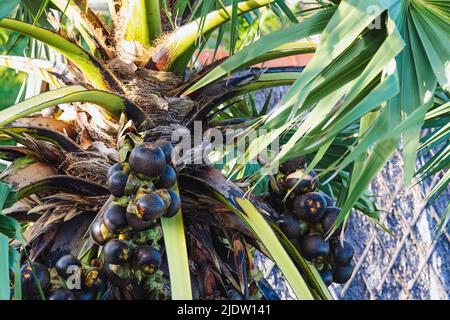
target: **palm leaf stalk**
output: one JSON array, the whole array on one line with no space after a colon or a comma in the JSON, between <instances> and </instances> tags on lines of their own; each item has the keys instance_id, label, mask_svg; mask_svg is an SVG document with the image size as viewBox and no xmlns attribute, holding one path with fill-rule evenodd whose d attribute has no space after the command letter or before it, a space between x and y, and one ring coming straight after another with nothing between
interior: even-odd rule
<instances>
[{"instance_id":1,"label":"palm leaf stalk","mask_svg":"<svg viewBox=\"0 0 450 320\"><path fill-rule=\"evenodd\" d=\"M190 53L194 47L199 35L207 34L215 29L225 22L229 21L232 16L233 5L229 7L209 13L205 16L203 23L199 26L199 21L194 21L183 26L178 29L162 44L158 47L145 66L150 69L163 71L168 70L172 70L176 66L181 64L181 66L185 65L186 57L186 53ZM274 0L254 0L242 2L237 4L236 14L240 15L271 3Z\"/></svg>"},{"instance_id":2,"label":"palm leaf stalk","mask_svg":"<svg viewBox=\"0 0 450 320\"><path fill-rule=\"evenodd\" d=\"M146 47L150 46L152 41L158 38L162 31L161 24L159 0L142 0L130 2L133 6L131 15L130 16L130 20L126 27L126 40L133 40L137 41Z\"/></svg>"}]
</instances>

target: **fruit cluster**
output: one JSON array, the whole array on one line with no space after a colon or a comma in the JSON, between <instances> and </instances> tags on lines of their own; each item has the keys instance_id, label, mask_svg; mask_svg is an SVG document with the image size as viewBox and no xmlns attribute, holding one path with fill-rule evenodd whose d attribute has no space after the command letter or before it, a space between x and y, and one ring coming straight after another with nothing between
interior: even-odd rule
<instances>
[{"instance_id":1,"label":"fruit cluster","mask_svg":"<svg viewBox=\"0 0 450 320\"><path fill-rule=\"evenodd\" d=\"M108 187L115 200L113 205L108 208L101 219L97 219L91 228L91 237L98 245L104 245L107 241L128 229L138 232L147 230L153 227L157 219L163 216L169 218L174 216L180 208L181 202L177 193L170 189L176 184L177 178L176 172L171 163L172 145L168 142L160 140L153 144L145 143L134 146L126 162L114 164L107 173L107 181Z\"/></svg>"},{"instance_id":2,"label":"fruit cluster","mask_svg":"<svg viewBox=\"0 0 450 320\"><path fill-rule=\"evenodd\" d=\"M25 263L21 269L21 274L22 294L25 299L40 299L40 289L47 300L95 300L96 294L106 287L106 276L101 267L83 266L78 259L71 255L63 255L57 262L54 268L48 268L44 265L37 262Z\"/></svg>"},{"instance_id":3,"label":"fruit cluster","mask_svg":"<svg viewBox=\"0 0 450 320\"><path fill-rule=\"evenodd\" d=\"M25 263L22 267L22 284L23 294L26 299L39 299L40 293L39 286L46 298L50 300L89 300L104 292L107 287L125 288L131 284L138 284L152 299L163 299L168 297L169 292L164 273L161 269L162 259L161 239L162 234L158 219L162 217L171 218L179 211L181 204L180 196L172 189L176 186L177 175L171 160L173 148L169 142L159 140L154 143L143 142L132 147L121 162L111 166L107 174L107 185L113 197L112 203L93 222L90 228L90 236L93 242L99 246L91 253L98 256L85 264L71 255L63 255L51 269L38 262ZM77 267L79 271L80 286L72 291L68 289L67 281Z\"/></svg>"},{"instance_id":4,"label":"fruit cluster","mask_svg":"<svg viewBox=\"0 0 450 320\"><path fill-rule=\"evenodd\" d=\"M278 223L280 228L306 260L310 261L317 267L327 287L333 282L342 284L348 281L353 271L352 259L354 251L351 245L346 242L342 244L338 238L342 231L342 225L333 230L337 218L342 209L335 206L331 197L315 190L319 181L316 173L312 171L305 175L305 162L294 159L281 168L282 172L273 180L271 198L276 200L276 206L284 212ZM286 201L281 201L289 190L290 194Z\"/></svg>"},{"instance_id":5,"label":"fruit cluster","mask_svg":"<svg viewBox=\"0 0 450 320\"><path fill-rule=\"evenodd\" d=\"M159 140L154 143L145 142L134 146L122 163L114 164L107 173L107 185L114 199L113 203L105 210L104 214L94 221L90 230L91 237L94 242L103 248L103 259L107 277L112 284L121 287L128 285L131 275L140 272L139 277L152 276L159 269L161 262L161 254L155 241L147 236L158 229L158 219L162 217L171 218L178 212L181 206L181 201L179 195L171 189L176 185L177 175L171 160L173 148L169 141Z\"/></svg>"},{"instance_id":6,"label":"fruit cluster","mask_svg":"<svg viewBox=\"0 0 450 320\"><path fill-rule=\"evenodd\" d=\"M89 265L83 263L72 255L64 255L58 260L53 268L48 268L44 265L37 262L25 263L21 269L21 279L22 293L24 298L30 300L41 299L41 292L47 300L95 300L100 293L100 297L109 284L119 288L123 288L129 284L131 280L129 272L128 274L129 269L123 268L122 257L116 257L110 248L106 249L104 254L105 260L112 261L117 264L102 261L96 258L91 261ZM155 285L160 280L161 274L156 271L161 263L161 256L159 251L150 245L141 245L136 248L135 258L133 262L133 267L139 270L146 275L151 275L151 280L146 284Z\"/></svg>"}]
</instances>

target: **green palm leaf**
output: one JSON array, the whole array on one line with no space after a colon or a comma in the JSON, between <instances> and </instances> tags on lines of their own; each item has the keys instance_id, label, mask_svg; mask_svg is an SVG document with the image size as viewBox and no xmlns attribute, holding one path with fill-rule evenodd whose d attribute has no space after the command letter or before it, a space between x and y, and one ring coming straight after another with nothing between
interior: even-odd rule
<instances>
[{"instance_id":1,"label":"green palm leaf","mask_svg":"<svg viewBox=\"0 0 450 320\"><path fill-rule=\"evenodd\" d=\"M0 19L4 18L5 17L10 14L10 12L14 10L17 6L19 4L20 0L0 0Z\"/></svg>"},{"instance_id":2,"label":"green palm leaf","mask_svg":"<svg viewBox=\"0 0 450 320\"><path fill-rule=\"evenodd\" d=\"M283 30L272 33L253 43L236 53L231 57L211 71L204 77L183 93L185 95L191 94L209 84L246 65L250 62L254 62L258 57L289 43L299 40L311 35L319 33L326 25L334 9L326 9L305 19L300 23Z\"/></svg>"},{"instance_id":3,"label":"green palm leaf","mask_svg":"<svg viewBox=\"0 0 450 320\"><path fill-rule=\"evenodd\" d=\"M83 73L88 81L90 82L99 89L108 90L119 92L123 91L116 78L99 63L96 59L81 48L58 34L48 30L17 20L6 18L0 19L0 28L4 28L13 31L21 33L41 41L60 52L63 55L75 64Z\"/></svg>"},{"instance_id":4,"label":"green palm leaf","mask_svg":"<svg viewBox=\"0 0 450 320\"><path fill-rule=\"evenodd\" d=\"M173 300L192 300L192 292L190 280L189 266L183 221L181 209L174 217L168 218L161 218L161 223L163 231L166 251L167 253L172 296ZM179 193L177 185L174 189L175 193Z\"/></svg>"},{"instance_id":5,"label":"green palm leaf","mask_svg":"<svg viewBox=\"0 0 450 320\"><path fill-rule=\"evenodd\" d=\"M123 98L117 95L103 91L97 90L88 90L82 86L78 85L74 85L46 92L0 111L0 126L4 126L9 123L20 118L53 106L64 103L83 102L88 102L96 104L104 108L104 110L118 118L123 110L129 118L135 120L138 125L150 121L140 108Z\"/></svg>"}]
</instances>

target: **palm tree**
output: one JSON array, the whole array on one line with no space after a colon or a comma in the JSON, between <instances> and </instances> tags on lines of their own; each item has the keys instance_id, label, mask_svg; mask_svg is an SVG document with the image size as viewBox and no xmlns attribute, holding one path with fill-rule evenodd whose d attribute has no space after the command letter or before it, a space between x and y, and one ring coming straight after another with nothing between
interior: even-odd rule
<instances>
[{"instance_id":1,"label":"palm tree","mask_svg":"<svg viewBox=\"0 0 450 320\"><path fill-rule=\"evenodd\" d=\"M172 217L163 216L146 231L120 234L119 239L129 239L133 245L152 244L163 253L163 260L158 272L149 276L122 268L116 284L107 286L99 297L122 299L172 299L273 298L274 292L253 266L253 253L258 250L277 264L298 299L332 299L317 269L299 253L298 247L281 232L277 224L281 214L274 197L279 174L272 173L278 163L284 164L301 159L305 165L302 177L306 177L315 168L321 180L319 189L333 198L342 209L328 235L346 223L353 208L363 212L379 226L377 209L371 201L366 188L395 150L402 145L407 183L441 173L444 177L429 197L432 201L449 183L449 165L448 38L449 5L445 2L428 0L373 0L319 1L314 5L291 8L283 1L261 0L227 1L158 1L152 0L108 1L109 13L106 18L93 12L84 1L53 0L49 1L10 0L1 2L0 27L11 31L8 44L13 47L28 38L24 56L0 55L0 64L28 74L29 84L41 82L34 95L0 112L0 130L5 144L0 146L0 157L10 164L2 173L1 200L4 215L0 215L0 297L8 299L13 291L15 300L21 298L20 261L38 261L52 267L63 254L75 255L86 265L103 258L102 247L88 236L89 229L102 219L113 201L126 207L129 197L113 197L106 186L108 169L116 162L128 162L130 150L144 142L170 141L174 133L192 134L198 121L208 130L240 129L239 134L219 157L240 146L244 149L222 167L189 162L186 157L176 162L177 180L171 191L181 196L181 209ZM276 107L269 111L266 102L261 109L256 108L251 93L281 85L290 85L290 89ZM284 21L283 27L237 46L241 34L257 34L264 7ZM303 53L314 53L314 57L305 68L255 68L258 63ZM193 62L205 46L214 42L216 50L227 41L230 55L200 68ZM439 150L423 168L415 169L417 152L426 152L432 148ZM262 157L262 153L275 140L281 144L280 152ZM194 140L189 155L196 157L202 143ZM449 207L440 228L446 228ZM248 139L255 130L259 133L248 144ZM40 298L47 294L38 286ZM319 34L320 42L310 40ZM262 193L268 190L273 193L268 197Z\"/></svg>"}]
</instances>

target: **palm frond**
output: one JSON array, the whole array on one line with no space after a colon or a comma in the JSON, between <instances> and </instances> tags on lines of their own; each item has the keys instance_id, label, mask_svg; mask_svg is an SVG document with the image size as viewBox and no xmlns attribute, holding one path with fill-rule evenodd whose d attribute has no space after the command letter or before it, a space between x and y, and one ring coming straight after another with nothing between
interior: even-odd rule
<instances>
[{"instance_id":1,"label":"palm frond","mask_svg":"<svg viewBox=\"0 0 450 320\"><path fill-rule=\"evenodd\" d=\"M194 44L198 39L198 37L207 34L217 28L222 24L230 20L231 16L230 14L233 9L233 5L229 7L208 13L197 20L189 23L179 28L166 40L157 49L152 55L151 59L146 63L146 67L155 70L172 70L178 72L183 72L187 63L195 49ZM237 7L237 14L242 14L271 3L274 0L252 0L250 1L240 2Z\"/></svg>"},{"instance_id":2,"label":"palm frond","mask_svg":"<svg viewBox=\"0 0 450 320\"><path fill-rule=\"evenodd\" d=\"M211 71L182 94L187 95L191 94L207 85L224 77L228 74L257 59L258 57L289 43L300 40L308 36L321 32L326 25L334 9L326 9L305 19L300 23L283 30L278 31L266 36L258 41L254 42L238 52Z\"/></svg>"},{"instance_id":3,"label":"palm frond","mask_svg":"<svg viewBox=\"0 0 450 320\"><path fill-rule=\"evenodd\" d=\"M3 126L13 121L36 112L62 103L83 102L88 102L96 104L103 107L109 113L117 118L123 110L130 119L134 119L138 125L147 124L151 122L146 114L138 107L129 101L117 95L103 91L97 90L88 90L82 86L78 85L74 85L68 86L43 93L42 94L21 102L15 105L0 111L0 125Z\"/></svg>"},{"instance_id":4,"label":"palm frond","mask_svg":"<svg viewBox=\"0 0 450 320\"><path fill-rule=\"evenodd\" d=\"M173 217L169 219L167 218L162 218L161 223L164 235L164 239L167 252L171 285L172 299L177 300L192 300L192 293L189 270L189 266L183 220L181 210L180 211ZM179 193L177 185L174 191Z\"/></svg>"},{"instance_id":5,"label":"palm frond","mask_svg":"<svg viewBox=\"0 0 450 320\"><path fill-rule=\"evenodd\" d=\"M102 65L99 61L81 48L58 34L48 30L20 21L8 18L4 18L0 20L0 28L5 28L31 37L41 41L58 51L74 63L83 73L88 81L97 88L102 89L110 89L116 92L123 92L123 91L116 78L107 70Z\"/></svg>"}]
</instances>

